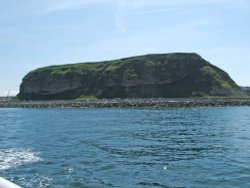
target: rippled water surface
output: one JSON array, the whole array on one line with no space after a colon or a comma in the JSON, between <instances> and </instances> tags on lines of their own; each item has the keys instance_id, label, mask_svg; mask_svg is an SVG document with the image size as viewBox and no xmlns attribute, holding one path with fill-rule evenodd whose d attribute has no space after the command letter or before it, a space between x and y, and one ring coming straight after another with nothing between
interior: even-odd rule
<instances>
[{"instance_id":1,"label":"rippled water surface","mask_svg":"<svg viewBox=\"0 0 250 188\"><path fill-rule=\"evenodd\" d=\"M43 187L56 188L78 188L91 187L95 188L110 187L250 187L250 107L222 107L220 108L156 109L0 109L0 175L26 188Z\"/></svg>"}]
</instances>

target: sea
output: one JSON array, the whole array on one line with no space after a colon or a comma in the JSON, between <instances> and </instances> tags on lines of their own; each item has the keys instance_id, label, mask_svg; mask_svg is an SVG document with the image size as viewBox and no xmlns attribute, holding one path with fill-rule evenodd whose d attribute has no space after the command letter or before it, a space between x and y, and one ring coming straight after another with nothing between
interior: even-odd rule
<instances>
[{"instance_id":1,"label":"sea","mask_svg":"<svg viewBox=\"0 0 250 188\"><path fill-rule=\"evenodd\" d=\"M130 188L169 188L190 187L194 188L211 187L250 187L250 107L205 107L201 108L132 109L106 108L94 108L78 109L70 108L38 109L0 108L0 175L24 188L105 188L109 187Z\"/></svg>"}]
</instances>

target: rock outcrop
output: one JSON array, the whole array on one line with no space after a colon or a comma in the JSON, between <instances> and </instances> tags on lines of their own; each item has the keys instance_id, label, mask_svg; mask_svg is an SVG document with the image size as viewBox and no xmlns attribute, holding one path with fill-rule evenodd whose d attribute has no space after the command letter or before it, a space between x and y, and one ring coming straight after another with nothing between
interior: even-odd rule
<instances>
[{"instance_id":1,"label":"rock outcrop","mask_svg":"<svg viewBox=\"0 0 250 188\"><path fill-rule=\"evenodd\" d=\"M249 95L250 95L250 87L241 87L241 89Z\"/></svg>"},{"instance_id":2,"label":"rock outcrop","mask_svg":"<svg viewBox=\"0 0 250 188\"><path fill-rule=\"evenodd\" d=\"M170 54L157 54L133 57L110 61L91 63L87 63L73 64L40 68L29 73L24 77L20 87L20 92L17 97L22 100L43 100L66 99L75 99L84 96L94 96L98 98L122 98L177 97L195 97L218 96L234 96L245 95L244 91L230 78L228 74L217 67L211 64L195 53L174 53Z\"/></svg>"}]
</instances>

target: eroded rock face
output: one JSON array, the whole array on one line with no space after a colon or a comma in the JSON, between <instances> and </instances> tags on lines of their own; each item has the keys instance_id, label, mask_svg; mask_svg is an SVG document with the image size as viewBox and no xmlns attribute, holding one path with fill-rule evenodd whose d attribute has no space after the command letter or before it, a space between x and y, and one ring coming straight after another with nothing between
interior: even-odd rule
<instances>
[{"instance_id":1,"label":"eroded rock face","mask_svg":"<svg viewBox=\"0 0 250 188\"><path fill-rule=\"evenodd\" d=\"M241 89L249 95L250 95L250 87L241 87Z\"/></svg>"},{"instance_id":2,"label":"eroded rock face","mask_svg":"<svg viewBox=\"0 0 250 188\"><path fill-rule=\"evenodd\" d=\"M157 97L184 97L207 96L221 96L244 95L244 93L236 83L222 70L212 65L195 53L174 53L172 54L165 54L149 55L127 58L118 60L94 63L86 63L67 65L46 67L35 70L26 75L23 79L18 96L21 99L29 100L58 99L74 99L83 96L95 96L99 98L134 98Z\"/></svg>"}]
</instances>

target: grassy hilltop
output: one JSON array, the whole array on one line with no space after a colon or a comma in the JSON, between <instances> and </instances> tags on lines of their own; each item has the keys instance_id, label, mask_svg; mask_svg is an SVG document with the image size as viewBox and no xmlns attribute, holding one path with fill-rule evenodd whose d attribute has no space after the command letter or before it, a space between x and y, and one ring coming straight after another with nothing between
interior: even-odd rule
<instances>
[{"instance_id":1,"label":"grassy hilltop","mask_svg":"<svg viewBox=\"0 0 250 188\"><path fill-rule=\"evenodd\" d=\"M241 89L230 77L226 72L211 64L195 53L173 53L171 54L154 54L127 58L115 60L92 63L83 63L44 67L32 71L25 76L20 87L20 92L17 98L28 100L41 100L64 99L91 98L132 98L163 97L194 97L223 96L227 97L234 96L244 96L245 94Z\"/></svg>"}]
</instances>

